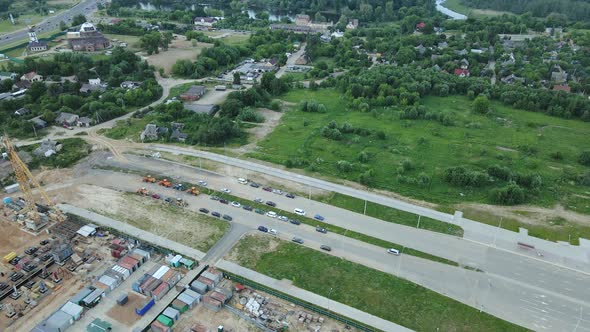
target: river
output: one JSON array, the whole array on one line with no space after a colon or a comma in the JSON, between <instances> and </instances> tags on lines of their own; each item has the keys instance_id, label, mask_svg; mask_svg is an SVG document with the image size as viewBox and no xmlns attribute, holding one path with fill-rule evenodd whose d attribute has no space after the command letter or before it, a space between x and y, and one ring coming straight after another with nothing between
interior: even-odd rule
<instances>
[{"instance_id":1,"label":"river","mask_svg":"<svg viewBox=\"0 0 590 332\"><path fill-rule=\"evenodd\" d=\"M447 8L442 5L446 0L436 0L436 9L440 12L452 18L453 19L459 20L463 20L467 19L467 16L456 12L451 10Z\"/></svg>"}]
</instances>

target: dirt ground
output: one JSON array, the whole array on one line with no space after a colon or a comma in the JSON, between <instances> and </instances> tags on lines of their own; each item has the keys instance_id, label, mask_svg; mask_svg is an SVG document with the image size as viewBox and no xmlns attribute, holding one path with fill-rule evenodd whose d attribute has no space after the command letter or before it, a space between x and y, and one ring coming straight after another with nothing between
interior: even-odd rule
<instances>
[{"instance_id":1,"label":"dirt ground","mask_svg":"<svg viewBox=\"0 0 590 332\"><path fill-rule=\"evenodd\" d=\"M158 54L147 55L142 53L142 54L147 60L150 65L153 65L158 68L164 68L165 73L169 74L173 65L177 60L186 59L194 61L196 58L204 48L211 46L211 44L198 42L196 46L193 46L192 41L187 41L185 36L179 36L172 41L167 51L163 51Z\"/></svg>"},{"instance_id":2,"label":"dirt ground","mask_svg":"<svg viewBox=\"0 0 590 332\"><path fill-rule=\"evenodd\" d=\"M128 292L128 302L123 306L116 304L106 313L111 318L127 326L132 326L137 320L137 315L135 312L135 308L140 306L146 297L135 292Z\"/></svg>"},{"instance_id":3,"label":"dirt ground","mask_svg":"<svg viewBox=\"0 0 590 332\"><path fill-rule=\"evenodd\" d=\"M0 255L3 257L13 251L20 254L27 248L34 245L38 245L38 242L46 237L36 237L21 230L18 224L14 222L5 220L3 217L0 221L0 229L2 233L0 237ZM1 265L1 271L5 273L13 269L13 266L2 261ZM4 213L10 210L7 208L1 208L0 212L4 217Z\"/></svg>"},{"instance_id":4,"label":"dirt ground","mask_svg":"<svg viewBox=\"0 0 590 332\"><path fill-rule=\"evenodd\" d=\"M265 122L258 124L252 128L246 129L246 132L249 134L251 143L248 144L235 149L233 150L241 155L246 153L255 151L257 147L257 143L273 131L275 127L279 124L281 118L284 113L275 111L269 109L263 108L256 109L260 114L264 116Z\"/></svg>"},{"instance_id":5,"label":"dirt ground","mask_svg":"<svg viewBox=\"0 0 590 332\"><path fill-rule=\"evenodd\" d=\"M96 211L139 228L183 244L205 251L221 237L225 231L227 224L216 219L206 217L180 208L167 205L160 200L156 200L150 197L145 197L133 194L125 193L93 185L81 185L70 191L74 191L78 194L70 200L71 204ZM168 222L171 218L175 220L173 229ZM136 186L141 186L139 179ZM195 222L196 218L200 222Z\"/></svg>"},{"instance_id":6,"label":"dirt ground","mask_svg":"<svg viewBox=\"0 0 590 332\"><path fill-rule=\"evenodd\" d=\"M226 332L251 332L260 331L256 326L247 320L237 316L231 312L225 309L215 312L207 308L202 304L198 304L196 307L182 315L178 321L174 326L174 331L188 331L197 324L199 324L207 330L205 331L217 331L218 326L223 325Z\"/></svg>"}]
</instances>

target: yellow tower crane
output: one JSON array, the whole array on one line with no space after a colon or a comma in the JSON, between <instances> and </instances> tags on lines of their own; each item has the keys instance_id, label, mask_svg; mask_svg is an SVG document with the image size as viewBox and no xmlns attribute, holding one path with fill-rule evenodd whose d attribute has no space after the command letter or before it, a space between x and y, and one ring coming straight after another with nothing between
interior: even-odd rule
<instances>
[{"instance_id":1,"label":"yellow tower crane","mask_svg":"<svg viewBox=\"0 0 590 332\"><path fill-rule=\"evenodd\" d=\"M24 212L27 213L29 218L33 220L38 221L40 217L36 205L36 201L33 195L33 191L35 188L42 198L47 208L53 208L56 221L61 221L65 220L65 216L57 209L55 208L53 203L49 197L36 180L24 162L19 157L15 148L12 144L7 134L5 132L3 142L7 153L21 191L24 195L26 207Z\"/></svg>"}]
</instances>

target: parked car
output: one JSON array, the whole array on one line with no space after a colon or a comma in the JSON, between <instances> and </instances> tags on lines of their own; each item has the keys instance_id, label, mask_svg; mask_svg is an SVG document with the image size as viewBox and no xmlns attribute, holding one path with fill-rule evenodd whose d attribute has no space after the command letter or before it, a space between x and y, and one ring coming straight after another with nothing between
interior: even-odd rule
<instances>
[{"instance_id":1,"label":"parked car","mask_svg":"<svg viewBox=\"0 0 590 332\"><path fill-rule=\"evenodd\" d=\"M289 219L288 217L284 216L283 217L282 215L277 217L279 220L287 222Z\"/></svg>"},{"instance_id":2,"label":"parked car","mask_svg":"<svg viewBox=\"0 0 590 332\"><path fill-rule=\"evenodd\" d=\"M248 211L252 211L253 209L251 206L247 205L243 205L242 207L243 209Z\"/></svg>"},{"instance_id":3,"label":"parked car","mask_svg":"<svg viewBox=\"0 0 590 332\"><path fill-rule=\"evenodd\" d=\"M277 214L276 213L272 211L268 211L266 214L266 216L273 218L276 218L277 216Z\"/></svg>"},{"instance_id":4,"label":"parked car","mask_svg":"<svg viewBox=\"0 0 590 332\"><path fill-rule=\"evenodd\" d=\"M159 199L162 197L158 194L152 194L152 196L151 197L155 199Z\"/></svg>"},{"instance_id":5,"label":"parked car","mask_svg":"<svg viewBox=\"0 0 590 332\"><path fill-rule=\"evenodd\" d=\"M295 197L293 194L289 193L288 192L285 196L289 198L294 199Z\"/></svg>"},{"instance_id":6,"label":"parked car","mask_svg":"<svg viewBox=\"0 0 590 332\"><path fill-rule=\"evenodd\" d=\"M236 201L232 201L231 204L231 206L238 208L242 207L241 206L241 205L240 203Z\"/></svg>"},{"instance_id":7,"label":"parked car","mask_svg":"<svg viewBox=\"0 0 590 332\"><path fill-rule=\"evenodd\" d=\"M297 244L302 244L304 243L303 239L296 237L295 236L292 240L292 242L299 243Z\"/></svg>"},{"instance_id":8,"label":"parked car","mask_svg":"<svg viewBox=\"0 0 590 332\"><path fill-rule=\"evenodd\" d=\"M279 195L283 195L284 192L282 190L278 189L273 189L272 192Z\"/></svg>"},{"instance_id":9,"label":"parked car","mask_svg":"<svg viewBox=\"0 0 590 332\"><path fill-rule=\"evenodd\" d=\"M208 214L209 212L209 210L205 208L200 208L199 211L200 212Z\"/></svg>"},{"instance_id":10,"label":"parked car","mask_svg":"<svg viewBox=\"0 0 590 332\"><path fill-rule=\"evenodd\" d=\"M256 198L254 201L257 203L263 203L264 201L264 200L260 198Z\"/></svg>"},{"instance_id":11,"label":"parked car","mask_svg":"<svg viewBox=\"0 0 590 332\"><path fill-rule=\"evenodd\" d=\"M9 287L10 286L6 283L2 282L0 282L0 291L1 291Z\"/></svg>"},{"instance_id":12,"label":"parked car","mask_svg":"<svg viewBox=\"0 0 590 332\"><path fill-rule=\"evenodd\" d=\"M298 220L294 219L290 219L289 222L292 224L296 225L300 225L302 223Z\"/></svg>"},{"instance_id":13,"label":"parked car","mask_svg":"<svg viewBox=\"0 0 590 332\"><path fill-rule=\"evenodd\" d=\"M305 216L306 214L305 210L299 208L295 208L294 211L294 213L301 216Z\"/></svg>"},{"instance_id":14,"label":"parked car","mask_svg":"<svg viewBox=\"0 0 590 332\"><path fill-rule=\"evenodd\" d=\"M233 219L231 216L224 214L222 218L228 221L232 221Z\"/></svg>"},{"instance_id":15,"label":"parked car","mask_svg":"<svg viewBox=\"0 0 590 332\"><path fill-rule=\"evenodd\" d=\"M268 232L276 236L277 234L278 236L278 231L274 229L269 229L269 230Z\"/></svg>"},{"instance_id":16,"label":"parked car","mask_svg":"<svg viewBox=\"0 0 590 332\"><path fill-rule=\"evenodd\" d=\"M198 185L204 187L205 187L209 184L208 183L202 180L200 180L199 182L198 180Z\"/></svg>"},{"instance_id":17,"label":"parked car","mask_svg":"<svg viewBox=\"0 0 590 332\"><path fill-rule=\"evenodd\" d=\"M243 184L244 184L244 185L248 183L248 180L243 178L238 178L238 183Z\"/></svg>"},{"instance_id":18,"label":"parked car","mask_svg":"<svg viewBox=\"0 0 590 332\"><path fill-rule=\"evenodd\" d=\"M40 260L45 262L45 261L49 260L52 256L51 254L46 254L42 256L41 255Z\"/></svg>"},{"instance_id":19,"label":"parked car","mask_svg":"<svg viewBox=\"0 0 590 332\"><path fill-rule=\"evenodd\" d=\"M211 215L217 217L221 217L221 214L219 212L215 212L215 211L211 213Z\"/></svg>"},{"instance_id":20,"label":"parked car","mask_svg":"<svg viewBox=\"0 0 590 332\"><path fill-rule=\"evenodd\" d=\"M320 248L323 250L328 251L328 252L332 250L330 246L325 245L321 245Z\"/></svg>"},{"instance_id":21,"label":"parked car","mask_svg":"<svg viewBox=\"0 0 590 332\"><path fill-rule=\"evenodd\" d=\"M264 192L265 191L272 192L272 188L268 187L263 187Z\"/></svg>"},{"instance_id":22,"label":"parked car","mask_svg":"<svg viewBox=\"0 0 590 332\"><path fill-rule=\"evenodd\" d=\"M316 219L320 221L322 221L326 219L322 216L318 214L316 214L315 216L314 214L314 219Z\"/></svg>"},{"instance_id":23,"label":"parked car","mask_svg":"<svg viewBox=\"0 0 590 332\"><path fill-rule=\"evenodd\" d=\"M327 232L327 230L326 229L319 226L316 226L316 231L322 233L326 234Z\"/></svg>"},{"instance_id":24,"label":"parked car","mask_svg":"<svg viewBox=\"0 0 590 332\"><path fill-rule=\"evenodd\" d=\"M220 199L219 202L223 204L229 204L229 201L225 199Z\"/></svg>"},{"instance_id":25,"label":"parked car","mask_svg":"<svg viewBox=\"0 0 590 332\"><path fill-rule=\"evenodd\" d=\"M268 232L268 228L263 226L259 226L258 229L258 230L264 232Z\"/></svg>"},{"instance_id":26,"label":"parked car","mask_svg":"<svg viewBox=\"0 0 590 332\"><path fill-rule=\"evenodd\" d=\"M29 247L31 248L26 249L24 252L29 255L33 255L34 253L38 251L38 248L34 247Z\"/></svg>"},{"instance_id":27,"label":"parked car","mask_svg":"<svg viewBox=\"0 0 590 332\"><path fill-rule=\"evenodd\" d=\"M250 186L254 188L259 188L259 185L257 183L253 182L252 183L251 181Z\"/></svg>"},{"instance_id":28,"label":"parked car","mask_svg":"<svg viewBox=\"0 0 590 332\"><path fill-rule=\"evenodd\" d=\"M47 239L43 240L40 242L41 247L42 246L48 244L50 241Z\"/></svg>"},{"instance_id":29,"label":"parked car","mask_svg":"<svg viewBox=\"0 0 590 332\"><path fill-rule=\"evenodd\" d=\"M276 203L275 203L271 201L266 201L266 205L273 207L276 207Z\"/></svg>"},{"instance_id":30,"label":"parked car","mask_svg":"<svg viewBox=\"0 0 590 332\"><path fill-rule=\"evenodd\" d=\"M209 199L216 201L220 200L221 199L217 196L213 195L209 197L211 198Z\"/></svg>"},{"instance_id":31,"label":"parked car","mask_svg":"<svg viewBox=\"0 0 590 332\"><path fill-rule=\"evenodd\" d=\"M400 255L400 254L399 250L392 248L388 249L387 248L387 253L395 255Z\"/></svg>"},{"instance_id":32,"label":"parked car","mask_svg":"<svg viewBox=\"0 0 590 332\"><path fill-rule=\"evenodd\" d=\"M264 210L260 209L255 209L254 212L258 214L265 214L266 212Z\"/></svg>"},{"instance_id":33,"label":"parked car","mask_svg":"<svg viewBox=\"0 0 590 332\"><path fill-rule=\"evenodd\" d=\"M225 193L229 193L227 194L231 193L231 190L227 188L222 188L221 191Z\"/></svg>"}]
</instances>

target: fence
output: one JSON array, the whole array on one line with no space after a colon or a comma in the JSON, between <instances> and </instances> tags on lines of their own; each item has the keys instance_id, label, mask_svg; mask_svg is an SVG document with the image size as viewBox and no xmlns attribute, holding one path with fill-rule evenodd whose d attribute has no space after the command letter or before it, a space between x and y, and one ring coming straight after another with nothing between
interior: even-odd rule
<instances>
[{"instance_id":1,"label":"fence","mask_svg":"<svg viewBox=\"0 0 590 332\"><path fill-rule=\"evenodd\" d=\"M319 314L341 322L347 325L355 328L361 331L370 332L375 332L380 331L345 317L339 315L325 309L277 291L276 290L257 283L243 277L224 271L223 272L225 277L237 282L272 295Z\"/></svg>"}]
</instances>

